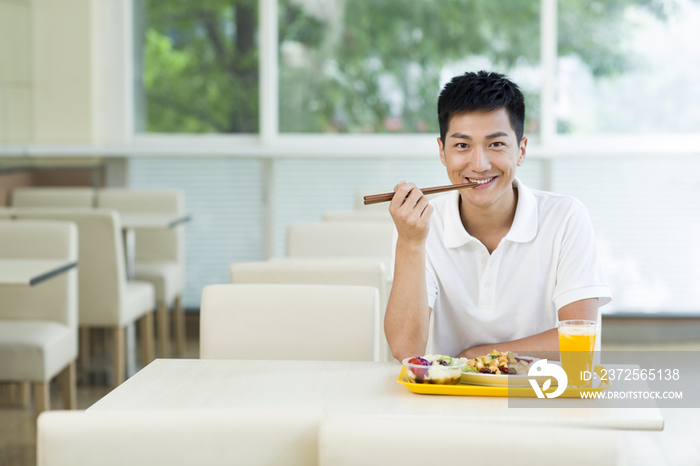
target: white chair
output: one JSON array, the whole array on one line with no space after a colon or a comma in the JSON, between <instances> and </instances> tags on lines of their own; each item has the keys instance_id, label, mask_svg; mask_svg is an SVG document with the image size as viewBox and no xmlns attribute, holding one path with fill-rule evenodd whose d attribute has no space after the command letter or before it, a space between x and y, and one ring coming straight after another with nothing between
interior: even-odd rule
<instances>
[{"instance_id":1,"label":"white chair","mask_svg":"<svg viewBox=\"0 0 700 466\"><path fill-rule=\"evenodd\" d=\"M391 261L393 242L392 238L394 229L393 223L384 221L344 221L342 222L319 222L297 223L290 224L287 229L287 247L286 256L298 258L376 258L381 259L388 265Z\"/></svg>"},{"instance_id":2,"label":"white chair","mask_svg":"<svg viewBox=\"0 0 700 466\"><path fill-rule=\"evenodd\" d=\"M495 421L476 421L451 417L387 416L343 416L328 419L322 426L319 436L319 466L383 466L389 464L409 466L422 466L433 463L508 466L515 464L525 466L541 466L565 464L569 466L610 466L624 464L621 437L613 431L554 426L515 424L506 424Z\"/></svg>"},{"instance_id":3,"label":"white chair","mask_svg":"<svg viewBox=\"0 0 700 466\"><path fill-rule=\"evenodd\" d=\"M95 192L94 188L88 187L19 187L12 190L12 205L15 207L93 207L95 200Z\"/></svg>"},{"instance_id":4,"label":"white chair","mask_svg":"<svg viewBox=\"0 0 700 466\"><path fill-rule=\"evenodd\" d=\"M254 262L242 262L230 264L230 282L234 284L301 284L334 285L369 286L377 288L379 292L380 312L380 323L383 320L389 293L390 280L384 263L377 259L288 259ZM380 331L380 360L386 361L394 360L390 356L388 344Z\"/></svg>"},{"instance_id":5,"label":"white chair","mask_svg":"<svg viewBox=\"0 0 700 466\"><path fill-rule=\"evenodd\" d=\"M78 225L80 262L78 275L79 283L79 324L81 328L81 362L85 363L89 358L89 328L108 328L112 330L114 347L113 381L115 386L123 382L125 378L125 327L139 320L143 365L149 363L153 358L153 311L155 307L155 297L153 285L147 282L126 281L125 260L119 214L115 211L107 209L55 208L50 209L34 208L17 209L18 219L46 219L72 221Z\"/></svg>"},{"instance_id":6,"label":"white chair","mask_svg":"<svg viewBox=\"0 0 700 466\"><path fill-rule=\"evenodd\" d=\"M0 219L12 219L14 215L14 209L10 207L8 207L0 206Z\"/></svg>"},{"instance_id":7,"label":"white chair","mask_svg":"<svg viewBox=\"0 0 700 466\"><path fill-rule=\"evenodd\" d=\"M63 400L65 409L74 409L76 405L76 370L75 363L78 353L78 305L77 270L73 269L32 286L0 286L0 382L22 382L23 403L28 400L29 382L34 386L35 408L37 413L49 409L50 401L49 389L51 380L57 376L62 389ZM0 225L0 257L6 259L53 259L73 261L78 260L78 232L75 224L64 222L30 221L13 221L1 220Z\"/></svg>"},{"instance_id":8,"label":"white chair","mask_svg":"<svg viewBox=\"0 0 700 466\"><path fill-rule=\"evenodd\" d=\"M168 309L173 308L173 319L175 351L178 356L183 356L185 349L185 316L182 301L184 286L184 226L180 225L169 229L136 229L135 234L136 262L135 267L136 279L152 283L155 287L157 307L158 346L160 357L170 357L170 326ZM97 207L115 209L121 213L147 213L180 215L185 213L184 206L184 193L179 190L138 190L122 188L110 188L97 191Z\"/></svg>"},{"instance_id":9,"label":"white chair","mask_svg":"<svg viewBox=\"0 0 700 466\"><path fill-rule=\"evenodd\" d=\"M200 341L200 358L205 359L253 359L338 360L377 361L379 357L379 298L377 289L372 287L316 285L253 284L207 285L203 291L201 304Z\"/></svg>"},{"instance_id":10,"label":"white chair","mask_svg":"<svg viewBox=\"0 0 700 466\"><path fill-rule=\"evenodd\" d=\"M150 466L154 465L187 466L197 465L208 466L241 465L260 466L284 465L293 466L313 466L317 464L318 452L318 431L325 415L320 408L276 408L261 407L216 410L148 411L56 411L43 413L38 419L37 434L37 465L42 466Z\"/></svg>"}]
</instances>

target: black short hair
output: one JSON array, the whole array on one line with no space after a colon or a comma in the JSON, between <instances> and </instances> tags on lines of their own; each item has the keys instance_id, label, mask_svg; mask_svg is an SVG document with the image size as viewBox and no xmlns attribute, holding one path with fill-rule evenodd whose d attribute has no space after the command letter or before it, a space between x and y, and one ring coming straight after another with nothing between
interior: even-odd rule
<instances>
[{"instance_id":1,"label":"black short hair","mask_svg":"<svg viewBox=\"0 0 700 466\"><path fill-rule=\"evenodd\" d=\"M511 126L515 132L518 143L522 139L524 131L525 108L524 97L518 86L501 73L482 71L476 72L467 72L463 75L454 77L443 89L439 96L437 108L441 139L444 145L450 118L456 113L479 110L491 111L504 106L508 113Z\"/></svg>"}]
</instances>

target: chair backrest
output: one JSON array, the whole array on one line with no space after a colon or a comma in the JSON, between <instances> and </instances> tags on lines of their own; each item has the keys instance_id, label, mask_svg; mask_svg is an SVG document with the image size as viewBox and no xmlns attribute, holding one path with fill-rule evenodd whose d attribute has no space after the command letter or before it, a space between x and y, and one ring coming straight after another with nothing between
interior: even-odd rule
<instances>
[{"instance_id":1,"label":"chair backrest","mask_svg":"<svg viewBox=\"0 0 700 466\"><path fill-rule=\"evenodd\" d=\"M390 280L385 264L380 259L300 259L286 258L277 260L253 262L230 263L230 282L234 284L301 284L334 285L369 286L377 288L379 292L380 323L383 321L389 294ZM380 360L389 360L389 351L384 332L380 332Z\"/></svg>"},{"instance_id":2,"label":"chair backrest","mask_svg":"<svg viewBox=\"0 0 700 466\"><path fill-rule=\"evenodd\" d=\"M116 325L121 322L120 315L121 300L126 288L125 258L119 214L111 209L51 208L17 208L18 219L49 219L75 222L78 226L79 240L79 255L80 259L78 272L80 324L86 326L107 326Z\"/></svg>"},{"instance_id":3,"label":"chair backrest","mask_svg":"<svg viewBox=\"0 0 700 466\"><path fill-rule=\"evenodd\" d=\"M78 303L77 270L74 269L33 286L12 286L2 287L0 294L0 319L49 320L68 325L77 331L78 321ZM78 231L75 224L66 222L40 221L0 220L0 259L50 259L78 261Z\"/></svg>"},{"instance_id":4,"label":"chair backrest","mask_svg":"<svg viewBox=\"0 0 700 466\"><path fill-rule=\"evenodd\" d=\"M185 213L184 194L181 190L144 190L121 188L108 188L97 190L97 207L114 209L122 213L148 213L171 214L179 215ZM169 261L184 262L184 225L179 225L174 228L153 230L137 229L136 233L136 261Z\"/></svg>"},{"instance_id":5,"label":"chair backrest","mask_svg":"<svg viewBox=\"0 0 700 466\"><path fill-rule=\"evenodd\" d=\"M250 262L240 262L230 264L230 283L235 284L302 284L371 286L378 289L380 296L380 306L385 305L388 298L388 289L389 277L384 263L377 259L300 259L286 258L277 260Z\"/></svg>"},{"instance_id":6,"label":"chair backrest","mask_svg":"<svg viewBox=\"0 0 700 466\"><path fill-rule=\"evenodd\" d=\"M95 191L92 187L18 187L13 190L11 198L13 207L94 207Z\"/></svg>"},{"instance_id":7,"label":"chair backrest","mask_svg":"<svg viewBox=\"0 0 700 466\"><path fill-rule=\"evenodd\" d=\"M37 424L37 465L42 466L115 466L119 465L140 466L164 465L175 466L221 466L234 464L260 466L276 465L305 466L317 464L318 431L324 415L320 408L261 408L246 409L159 411L46 411L39 416Z\"/></svg>"},{"instance_id":8,"label":"chair backrest","mask_svg":"<svg viewBox=\"0 0 700 466\"><path fill-rule=\"evenodd\" d=\"M371 361L379 359L379 298L377 289L372 287L316 285L260 284L207 285L203 291L200 312L200 358L205 359L249 359L344 360Z\"/></svg>"},{"instance_id":9,"label":"chair backrest","mask_svg":"<svg viewBox=\"0 0 700 466\"><path fill-rule=\"evenodd\" d=\"M463 464L505 466L516 464L524 466L535 466L564 463L568 466L584 466L588 465L609 466L623 464L623 451L620 435L610 431L556 426L516 424L454 417L384 416L344 416L330 418L322 425L319 437L319 466L383 466L387 464L399 464L407 466L422 466L426 464L426 456L436 448L440 464ZM472 439L473 445L464 446L465 439Z\"/></svg>"},{"instance_id":10,"label":"chair backrest","mask_svg":"<svg viewBox=\"0 0 700 466\"><path fill-rule=\"evenodd\" d=\"M382 221L393 222L388 210L332 210L330 211L325 211L322 217L323 221Z\"/></svg>"},{"instance_id":11,"label":"chair backrest","mask_svg":"<svg viewBox=\"0 0 700 466\"><path fill-rule=\"evenodd\" d=\"M358 258L378 258L390 261L392 254L392 239L394 228L393 223L382 221L345 221L341 222L315 222L290 224L287 229L287 257L304 257L327 258L349 257Z\"/></svg>"}]
</instances>

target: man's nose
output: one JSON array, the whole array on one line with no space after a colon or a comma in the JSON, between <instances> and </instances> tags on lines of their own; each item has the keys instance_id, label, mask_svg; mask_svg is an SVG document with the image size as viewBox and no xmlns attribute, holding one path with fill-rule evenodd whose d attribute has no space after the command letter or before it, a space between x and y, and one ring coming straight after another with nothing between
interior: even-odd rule
<instances>
[{"instance_id":1,"label":"man's nose","mask_svg":"<svg viewBox=\"0 0 700 466\"><path fill-rule=\"evenodd\" d=\"M476 172L480 172L488 170L491 168L490 165L487 152L481 146L476 146L472 152L472 156L470 162L471 167L472 171Z\"/></svg>"}]
</instances>

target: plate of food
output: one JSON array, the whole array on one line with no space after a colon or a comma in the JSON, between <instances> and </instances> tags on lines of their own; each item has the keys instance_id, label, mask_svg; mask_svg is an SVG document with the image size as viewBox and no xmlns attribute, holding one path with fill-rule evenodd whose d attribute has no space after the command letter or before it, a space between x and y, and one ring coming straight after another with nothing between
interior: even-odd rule
<instances>
[{"instance_id":1,"label":"plate of food","mask_svg":"<svg viewBox=\"0 0 700 466\"><path fill-rule=\"evenodd\" d=\"M530 367L538 358L527 356L520 356L514 352L500 352L493 350L490 354L472 359L461 358L467 362L462 368L461 383L476 385L497 386L521 386L530 387L529 379L535 379L541 385L548 380L552 380L551 384L556 385L556 379L547 376L531 377L527 375Z\"/></svg>"}]
</instances>

